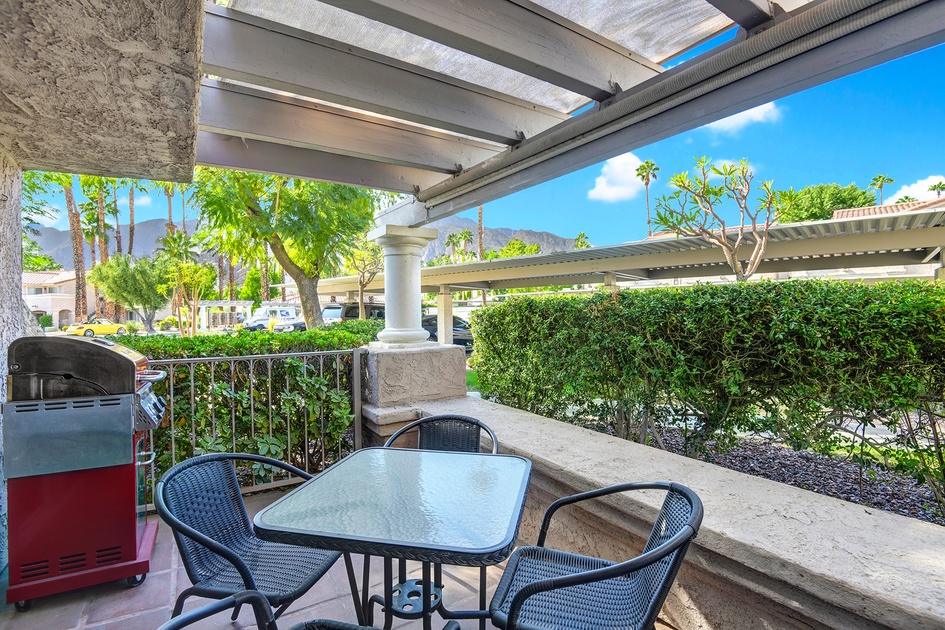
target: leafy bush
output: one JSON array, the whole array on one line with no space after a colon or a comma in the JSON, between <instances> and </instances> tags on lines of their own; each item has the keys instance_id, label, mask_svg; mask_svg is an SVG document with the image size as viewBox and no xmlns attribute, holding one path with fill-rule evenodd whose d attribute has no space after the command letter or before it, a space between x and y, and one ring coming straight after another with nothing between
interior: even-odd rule
<instances>
[{"instance_id":1,"label":"leafy bush","mask_svg":"<svg viewBox=\"0 0 945 630\"><path fill-rule=\"evenodd\" d=\"M141 325L135 321L129 320L124 323L124 326L128 334L132 335L136 335L141 329Z\"/></svg>"},{"instance_id":2,"label":"leafy bush","mask_svg":"<svg viewBox=\"0 0 945 630\"><path fill-rule=\"evenodd\" d=\"M44 314L39 317L39 325L44 328L52 327L53 323L53 319L52 315Z\"/></svg>"},{"instance_id":3,"label":"leafy bush","mask_svg":"<svg viewBox=\"0 0 945 630\"><path fill-rule=\"evenodd\" d=\"M911 433L926 436L911 440L913 450L933 444L942 427L928 418L941 418L945 383L945 286L913 281L867 285L821 281L745 283L602 293L587 297L519 298L475 312L472 321L477 347L473 360L483 394L505 403L561 420L602 423L622 438L659 439L659 426L674 425L683 431L689 453L695 455L712 446L723 448L742 432L762 431L776 434L796 447L835 448L840 431L849 432L850 421L883 423L902 436L903 416L927 419ZM914 465L945 494L945 468L942 464L942 446Z\"/></svg>"},{"instance_id":4,"label":"leafy bush","mask_svg":"<svg viewBox=\"0 0 945 630\"><path fill-rule=\"evenodd\" d=\"M174 462L207 452L243 451L281 458L307 470L318 471L350 449L349 427L353 419L351 396L351 354L328 354L281 358L257 356L342 350L359 347L376 338L377 326L367 327L353 321L325 329L295 333L267 333L199 336L188 338L162 336L122 337L119 342L148 356L151 361L167 360L171 364L152 366L168 372L167 380L155 384L156 392L171 401L165 424L154 430L157 475L162 474ZM252 467L256 481L265 480L271 472L263 466ZM212 361L190 362L202 358L218 358Z\"/></svg>"},{"instance_id":5,"label":"leafy bush","mask_svg":"<svg viewBox=\"0 0 945 630\"><path fill-rule=\"evenodd\" d=\"M178 319L174 316L168 316L168 317L160 321L158 326L161 331L168 331L172 330L179 329L179 323Z\"/></svg>"}]
</instances>

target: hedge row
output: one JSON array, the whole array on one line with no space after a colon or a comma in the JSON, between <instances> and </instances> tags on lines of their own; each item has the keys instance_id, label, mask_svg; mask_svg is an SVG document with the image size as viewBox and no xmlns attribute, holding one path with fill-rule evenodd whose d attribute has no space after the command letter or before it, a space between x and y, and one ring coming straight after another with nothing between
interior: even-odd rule
<instances>
[{"instance_id":1,"label":"hedge row","mask_svg":"<svg viewBox=\"0 0 945 630\"><path fill-rule=\"evenodd\" d=\"M945 377L945 286L915 281L868 285L826 281L762 282L599 293L589 297L518 298L474 313L472 325L476 340L475 366L483 394L507 404L561 420L590 419L608 423L617 434L628 437L652 435L656 422L671 422L682 428L690 453L701 451L711 439L725 443L744 431L771 431L800 446L822 443L834 428L829 420L840 410L857 413L918 408L932 401L940 407Z\"/></svg>"}]
</instances>

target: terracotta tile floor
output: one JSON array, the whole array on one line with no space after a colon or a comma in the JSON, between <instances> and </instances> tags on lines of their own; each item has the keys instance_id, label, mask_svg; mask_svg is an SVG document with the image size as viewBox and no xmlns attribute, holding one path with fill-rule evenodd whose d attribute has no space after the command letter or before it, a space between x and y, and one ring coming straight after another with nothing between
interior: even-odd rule
<instances>
[{"instance_id":1,"label":"terracotta tile floor","mask_svg":"<svg viewBox=\"0 0 945 630\"><path fill-rule=\"evenodd\" d=\"M121 582L109 583L38 599L30 612L18 613L12 604L0 606L0 630L153 630L169 619L177 595L190 584L182 565L170 530L162 522L152 556L151 571L142 585L131 589ZM356 619L343 561L339 561L305 596L294 603L280 619L280 628L287 628L297 622L315 618L328 618L355 623ZM480 570L473 568L445 567L445 600L453 610L478 608L477 584ZM237 621L231 623L229 614L221 614L191 626L196 629L233 628L256 628L251 610L245 606ZM252 514L279 497L281 493L275 492L246 497L248 511ZM382 563L378 558L372 562L372 592L381 592ZM490 595L502 571L501 566L489 570L489 591ZM422 628L421 621L395 620L394 628ZM209 601L194 597L188 600L184 610L195 608ZM462 621L463 630L478 628L477 621ZM354 557L355 568L360 580L361 557ZM437 630L444 624L435 616L433 626ZM0 590L5 595L5 575Z\"/></svg>"}]
</instances>

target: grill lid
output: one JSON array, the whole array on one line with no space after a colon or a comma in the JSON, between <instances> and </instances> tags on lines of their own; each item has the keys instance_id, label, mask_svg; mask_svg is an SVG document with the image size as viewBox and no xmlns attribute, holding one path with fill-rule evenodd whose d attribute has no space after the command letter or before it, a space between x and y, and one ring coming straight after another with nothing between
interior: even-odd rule
<instances>
[{"instance_id":1,"label":"grill lid","mask_svg":"<svg viewBox=\"0 0 945 630\"><path fill-rule=\"evenodd\" d=\"M7 398L11 401L34 400L127 394L134 393L136 389L136 372L147 369L147 357L118 343L102 339L73 336L33 336L15 339L8 349L9 382Z\"/></svg>"}]
</instances>

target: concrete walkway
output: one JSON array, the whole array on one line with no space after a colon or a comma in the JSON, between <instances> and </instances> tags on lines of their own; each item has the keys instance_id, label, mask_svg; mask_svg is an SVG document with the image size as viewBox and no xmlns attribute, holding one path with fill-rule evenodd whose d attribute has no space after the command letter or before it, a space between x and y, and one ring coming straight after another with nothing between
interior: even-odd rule
<instances>
[{"instance_id":1,"label":"concrete walkway","mask_svg":"<svg viewBox=\"0 0 945 630\"><path fill-rule=\"evenodd\" d=\"M130 588L122 582L113 582L38 599L31 611L21 613L16 611L13 605L0 606L0 630L153 630L169 619L177 595L190 585L179 556L170 529L161 523L156 545L152 555L151 570L143 584L136 588ZM279 621L280 628L288 628L295 623L316 618L328 618L354 623L356 619L343 560L339 561L305 596L293 603ZM477 589L479 570L475 568L444 567L445 601L452 610L478 608ZM244 607L237 622L230 622L230 614L221 614L190 627L197 629L234 628L256 628L250 607ZM281 496L280 491L246 497L247 508L251 515ZM376 558L372 563L372 592L381 592L382 562ZM502 573L502 566L489 570L489 596ZM394 628L422 628L421 621L395 620ZM194 597L188 600L184 610L195 608L209 601ZM479 628L477 621L462 621L463 630ZM360 579L361 557L356 556L353 561ZM434 616L434 629L439 630L444 623ZM419 563L410 563L414 572L419 573ZM4 601L6 580L4 575L3 589ZM381 611L375 609L376 620Z\"/></svg>"}]
</instances>

